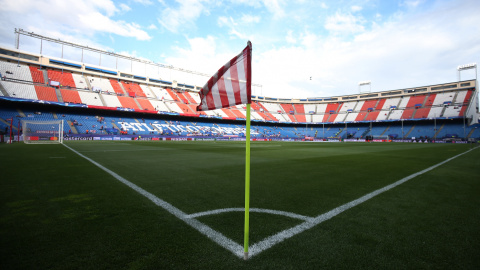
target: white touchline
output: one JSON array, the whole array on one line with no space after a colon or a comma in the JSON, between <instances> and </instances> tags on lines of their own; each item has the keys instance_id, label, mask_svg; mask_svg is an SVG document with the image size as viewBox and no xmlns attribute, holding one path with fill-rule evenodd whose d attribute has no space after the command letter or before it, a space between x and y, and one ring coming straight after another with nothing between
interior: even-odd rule
<instances>
[{"instance_id":1,"label":"white touchline","mask_svg":"<svg viewBox=\"0 0 480 270\"><path fill-rule=\"evenodd\" d=\"M194 219L186 217L189 216L182 211L165 201L164 201L122 177L98 163L75 150L68 146L64 144L63 145L78 155L86 159L118 180L150 200L156 205L161 207L178 218L197 230L221 246L230 251L238 257L243 258L243 247L230 239L226 237L222 234L214 230L208 226Z\"/></svg>"},{"instance_id":2,"label":"white touchline","mask_svg":"<svg viewBox=\"0 0 480 270\"><path fill-rule=\"evenodd\" d=\"M252 208L249 211L256 212L283 215L288 217L305 220L303 223L268 237L261 241L256 243L249 247L249 256L252 257L295 235L300 233L336 216L337 215L366 201L407 181L425 173L438 167L477 148L475 147L430 167L401 179L389 185L374 191L359 198L336 208L328 212L313 218L293 213L275 210ZM63 145L78 155L84 158L145 197L186 223L218 244L231 252L239 258L243 258L243 248L242 246L206 225L195 219L197 217L234 211L244 211L244 208L229 208L207 211L188 215L179 209L155 196L91 159L83 155L65 144Z\"/></svg>"},{"instance_id":3,"label":"white touchline","mask_svg":"<svg viewBox=\"0 0 480 270\"><path fill-rule=\"evenodd\" d=\"M311 220L305 222L289 229L287 229L254 244L249 249L249 253L250 257L257 255L263 251L282 241L313 227L325 221L330 219L343 212L368 200L403 183L438 167L450 161L471 151L476 148L471 149L421 171L408 176L397 181L389 185L374 191L359 198L336 208L326 213L320 215Z\"/></svg>"}]
</instances>

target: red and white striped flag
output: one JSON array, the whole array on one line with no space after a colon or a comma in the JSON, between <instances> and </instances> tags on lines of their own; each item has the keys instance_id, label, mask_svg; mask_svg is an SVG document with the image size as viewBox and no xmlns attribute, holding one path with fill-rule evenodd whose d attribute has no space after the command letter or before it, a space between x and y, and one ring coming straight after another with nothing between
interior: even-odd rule
<instances>
[{"instance_id":1,"label":"red and white striped flag","mask_svg":"<svg viewBox=\"0 0 480 270\"><path fill-rule=\"evenodd\" d=\"M251 104L251 58L252 46L250 40L246 48L239 54L233 58L218 70L216 74L212 77L209 80L199 92L201 101L196 111L205 111L228 107L240 104Z\"/></svg>"}]
</instances>

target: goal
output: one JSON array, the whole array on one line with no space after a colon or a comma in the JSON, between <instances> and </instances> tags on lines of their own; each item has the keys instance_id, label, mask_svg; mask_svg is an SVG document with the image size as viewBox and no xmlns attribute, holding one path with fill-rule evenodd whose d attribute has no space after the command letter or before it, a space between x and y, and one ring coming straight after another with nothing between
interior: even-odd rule
<instances>
[{"instance_id":1,"label":"goal","mask_svg":"<svg viewBox=\"0 0 480 270\"><path fill-rule=\"evenodd\" d=\"M23 141L27 144L48 144L63 143L63 120L42 121L38 121L22 120Z\"/></svg>"},{"instance_id":2,"label":"goal","mask_svg":"<svg viewBox=\"0 0 480 270\"><path fill-rule=\"evenodd\" d=\"M387 135L368 135L367 137L366 135L366 140L372 142L391 142L391 138Z\"/></svg>"}]
</instances>

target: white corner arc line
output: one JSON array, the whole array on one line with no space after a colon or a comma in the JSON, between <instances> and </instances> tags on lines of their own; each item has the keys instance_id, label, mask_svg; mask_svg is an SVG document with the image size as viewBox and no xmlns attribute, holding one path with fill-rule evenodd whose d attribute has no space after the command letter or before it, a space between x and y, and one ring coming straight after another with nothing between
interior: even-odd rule
<instances>
[{"instance_id":1,"label":"white corner arc line","mask_svg":"<svg viewBox=\"0 0 480 270\"><path fill-rule=\"evenodd\" d=\"M479 147L475 147L455 156L441 162L428 168L408 176L382 188L378 189L359 198L336 208L326 213L320 215L311 220L305 222L289 229L287 229L254 244L249 249L249 256L252 257L273 246L293 236L311 228L321 223L334 217L339 214L364 202L409 180L423 174L436 168L475 149Z\"/></svg>"},{"instance_id":2,"label":"white corner arc line","mask_svg":"<svg viewBox=\"0 0 480 270\"><path fill-rule=\"evenodd\" d=\"M230 251L239 258L243 258L243 247L230 239L226 237L222 234L214 230L208 226L195 219L189 218L187 216L184 212L165 201L164 201L129 181L98 163L75 150L65 144L62 144L66 147L81 157L87 160L106 172L112 176L116 179L150 200L156 205L164 209L170 213L186 223L212 240L221 246Z\"/></svg>"},{"instance_id":3,"label":"white corner arc line","mask_svg":"<svg viewBox=\"0 0 480 270\"><path fill-rule=\"evenodd\" d=\"M280 215L296 219L298 219L306 221L312 220L315 218L284 211L266 209L254 208L250 208L250 212L263 213L273 214L276 215ZM196 218L198 217L211 215L224 213L229 212L244 212L246 208L222 208L224 209L219 209L202 212L196 213L191 214L186 217L188 218Z\"/></svg>"},{"instance_id":4,"label":"white corner arc line","mask_svg":"<svg viewBox=\"0 0 480 270\"><path fill-rule=\"evenodd\" d=\"M285 214L294 215L290 217L306 220L303 223L268 237L261 241L256 243L249 247L249 256L252 257L259 254L264 251L283 241L334 217L339 214L364 202L407 181L411 179L434 169L477 148L475 147L430 167L401 179L391 184L372 192L323 214L313 218L288 212L273 210L253 208L256 212L285 215ZM213 241L231 252L239 258L243 258L243 247L227 237L204 224L194 218L199 216L222 213L224 209L220 209L202 212L189 215L165 201L164 201L122 177L98 163L75 150L63 143L64 146L114 177L121 182L128 186L178 218L209 238ZM242 208L226 208L230 211L245 210Z\"/></svg>"}]
</instances>

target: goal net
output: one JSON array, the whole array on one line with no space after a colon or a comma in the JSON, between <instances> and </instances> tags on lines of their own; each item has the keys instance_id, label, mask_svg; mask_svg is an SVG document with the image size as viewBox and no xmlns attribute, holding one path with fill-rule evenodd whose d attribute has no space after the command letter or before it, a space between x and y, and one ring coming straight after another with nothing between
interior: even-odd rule
<instances>
[{"instance_id":1,"label":"goal net","mask_svg":"<svg viewBox=\"0 0 480 270\"><path fill-rule=\"evenodd\" d=\"M63 143L63 120L43 121L38 121L22 120L22 125L23 137L24 143L29 144L46 144Z\"/></svg>"},{"instance_id":2,"label":"goal net","mask_svg":"<svg viewBox=\"0 0 480 270\"><path fill-rule=\"evenodd\" d=\"M366 138L367 141L380 142L389 142L393 139L390 136L386 135L370 135L366 136Z\"/></svg>"}]
</instances>

